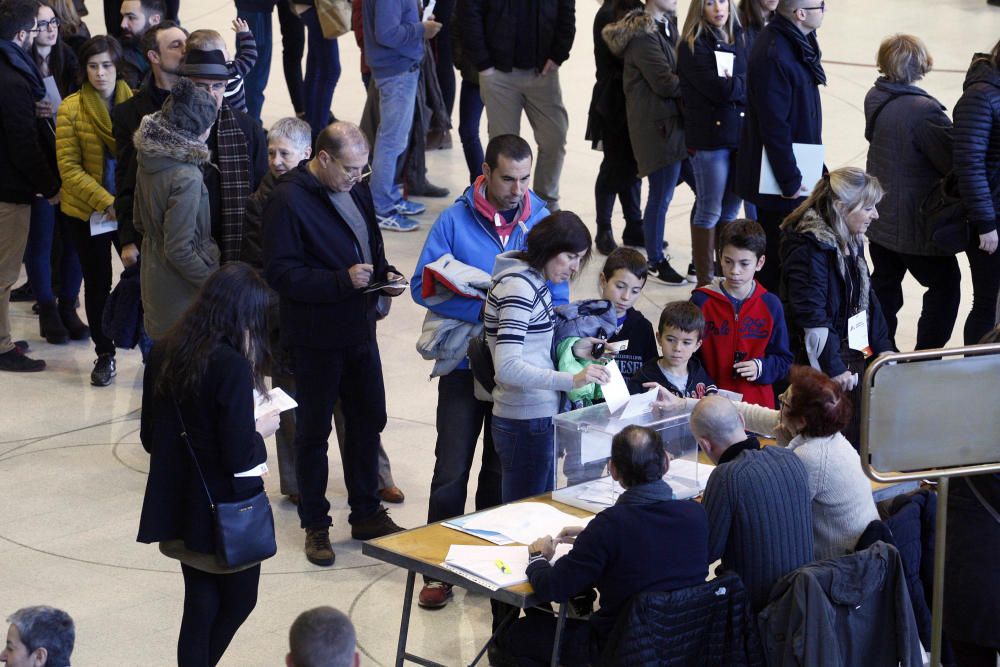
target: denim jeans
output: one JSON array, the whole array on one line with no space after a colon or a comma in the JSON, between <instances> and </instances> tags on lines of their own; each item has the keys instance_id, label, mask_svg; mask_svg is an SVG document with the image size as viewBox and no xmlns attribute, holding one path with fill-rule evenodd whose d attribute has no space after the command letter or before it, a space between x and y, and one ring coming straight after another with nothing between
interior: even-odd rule
<instances>
[{"instance_id":1,"label":"denim jeans","mask_svg":"<svg viewBox=\"0 0 1000 667\"><path fill-rule=\"evenodd\" d=\"M296 476L300 498L298 512L302 529L330 526L330 504L326 497L329 474L328 443L335 404L341 399L345 418L345 444L342 457L344 481L347 488L351 523L368 518L379 510L377 465L380 434L386 423L385 396L381 364L377 343L372 341L334 349L292 348L297 388L295 451Z\"/></svg>"},{"instance_id":2,"label":"denim jeans","mask_svg":"<svg viewBox=\"0 0 1000 667\"><path fill-rule=\"evenodd\" d=\"M244 78L244 89L248 114L259 122L264 101L264 92L267 85L270 71L272 50L272 17L271 12L259 12L247 11L238 9L237 16L247 22L256 42L257 54L257 62Z\"/></svg>"},{"instance_id":3,"label":"denim jeans","mask_svg":"<svg viewBox=\"0 0 1000 667\"><path fill-rule=\"evenodd\" d=\"M977 344L982 337L995 326L996 311L1000 286L1000 252L995 252L991 255L979 249L979 236L973 228L968 249L966 253L969 262L973 293L972 307L965 322L963 336L965 345Z\"/></svg>"},{"instance_id":4,"label":"denim jeans","mask_svg":"<svg viewBox=\"0 0 1000 667\"><path fill-rule=\"evenodd\" d=\"M395 206L403 199L402 183L396 180L397 162L406 149L413 120L419 74L419 69L414 67L409 70L393 76L375 79L375 86L379 92L380 108L380 119L374 146L370 184L376 213L383 216L392 215Z\"/></svg>"},{"instance_id":5,"label":"denim jeans","mask_svg":"<svg viewBox=\"0 0 1000 667\"><path fill-rule=\"evenodd\" d=\"M666 216L681 171L682 160L660 168L647 176L649 187L648 197L643 217L643 225L647 257L650 263L658 262L664 258L662 244L664 237Z\"/></svg>"},{"instance_id":6,"label":"denim jeans","mask_svg":"<svg viewBox=\"0 0 1000 667\"><path fill-rule=\"evenodd\" d=\"M292 10L288 2L280 1L276 4L281 36L283 72L291 103L296 114L304 112L304 88L302 64L302 60L305 53L305 28L302 21Z\"/></svg>"},{"instance_id":7,"label":"denim jeans","mask_svg":"<svg viewBox=\"0 0 1000 667\"><path fill-rule=\"evenodd\" d=\"M554 435L551 417L518 420L499 417L494 415L492 419L493 441L500 460L502 474L501 483L501 501L507 503L553 490L553 455Z\"/></svg>"},{"instance_id":8,"label":"denim jeans","mask_svg":"<svg viewBox=\"0 0 1000 667\"><path fill-rule=\"evenodd\" d=\"M732 152L729 148L717 150L697 150L690 160L694 173L698 201L697 210L693 222L694 226L702 228L714 228L719 221L732 221L738 216L741 200L728 186L732 160Z\"/></svg>"},{"instance_id":9,"label":"denim jeans","mask_svg":"<svg viewBox=\"0 0 1000 667\"><path fill-rule=\"evenodd\" d=\"M484 106L478 85L463 80L461 84L459 107L459 123L458 132L462 145L464 155L470 177L470 185L482 172L482 165L484 161L484 152L480 137L480 127Z\"/></svg>"},{"instance_id":10,"label":"denim jeans","mask_svg":"<svg viewBox=\"0 0 1000 667\"><path fill-rule=\"evenodd\" d=\"M52 304L56 299L52 286L52 251L55 238L60 238L62 247L59 256L59 298L65 302L74 303L78 296L83 277L79 258L64 215L41 197L35 199L31 207L31 221L24 261L28 278L32 286L37 302L41 304Z\"/></svg>"},{"instance_id":11,"label":"denim jeans","mask_svg":"<svg viewBox=\"0 0 1000 667\"><path fill-rule=\"evenodd\" d=\"M873 242L869 242L869 252L872 265L871 286L880 303L889 331L890 340L896 348L897 315L903 304L902 281L908 271L926 290L917 327L916 350L945 347L951 337L959 309L961 292L960 286L961 278L958 262L956 256L922 256L899 253Z\"/></svg>"},{"instance_id":12,"label":"denim jeans","mask_svg":"<svg viewBox=\"0 0 1000 667\"><path fill-rule=\"evenodd\" d=\"M743 202L744 218L752 220L758 220L758 211L756 205L748 201L744 200Z\"/></svg>"},{"instance_id":13,"label":"denim jeans","mask_svg":"<svg viewBox=\"0 0 1000 667\"><path fill-rule=\"evenodd\" d=\"M324 39L317 11L313 7L302 14L301 18L306 27L308 48L307 47L304 90L304 105L305 119L312 129L313 139L329 124L329 116L335 89L341 74L341 66L337 39Z\"/></svg>"},{"instance_id":14,"label":"denim jeans","mask_svg":"<svg viewBox=\"0 0 1000 667\"><path fill-rule=\"evenodd\" d=\"M440 377L438 382L437 437L435 448L435 465L432 479L428 511L428 523L442 520L464 514L468 481L473 464L479 433L483 432L483 451L474 508L478 511L501 503L500 485L501 479L500 465L492 434L492 403L475 399L471 370L461 369Z\"/></svg>"}]
</instances>

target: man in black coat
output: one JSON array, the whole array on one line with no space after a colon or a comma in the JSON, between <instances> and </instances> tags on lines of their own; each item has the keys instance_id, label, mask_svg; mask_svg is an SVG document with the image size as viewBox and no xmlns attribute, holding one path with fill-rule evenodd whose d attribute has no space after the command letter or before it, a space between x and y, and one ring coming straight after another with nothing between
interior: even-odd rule
<instances>
[{"instance_id":1,"label":"man in black coat","mask_svg":"<svg viewBox=\"0 0 1000 667\"><path fill-rule=\"evenodd\" d=\"M505 134L519 135L522 111L527 114L538 146L533 188L551 211L559 210L559 181L564 160L568 117L562 98L558 69L568 59L575 35L575 0L467 0L463 6L461 38L464 56L479 70L479 84L488 119L489 138Z\"/></svg>"},{"instance_id":2,"label":"man in black coat","mask_svg":"<svg viewBox=\"0 0 1000 667\"><path fill-rule=\"evenodd\" d=\"M797 207L811 191L815 183L804 183L793 152L793 144L822 144L822 112L818 86L827 82L820 59L821 55L815 32L822 25L826 4L820 0L780 0L775 17L761 32L754 43L748 62L747 116L740 144L737 177L737 193L758 207L758 220L767 233L766 264L756 277L767 290L777 293L780 274L778 227L785 216ZM781 191L781 195L760 194L760 167L764 149Z\"/></svg>"},{"instance_id":3,"label":"man in black coat","mask_svg":"<svg viewBox=\"0 0 1000 667\"><path fill-rule=\"evenodd\" d=\"M3 92L3 102L0 106L0 370L23 372L42 371L46 362L27 358L12 340L9 313L10 291L18 276L29 232L31 204L37 195L45 197L54 205L58 205L60 183L53 152L54 142L42 140L41 132L52 132L46 121L36 116L36 103L43 99L46 93L42 77L29 52L34 38L38 5L37 0L4 0L0 5L0 88Z\"/></svg>"},{"instance_id":4,"label":"man in black coat","mask_svg":"<svg viewBox=\"0 0 1000 667\"><path fill-rule=\"evenodd\" d=\"M352 538L364 540L400 531L379 502L377 476L379 436L387 421L382 371L375 329L380 295L397 296L405 290L402 285L369 292L369 285L387 280L402 281L402 276L387 262L369 188L362 180L370 152L367 141L357 125L341 121L331 125L318 135L315 157L280 177L264 213L263 238L265 277L280 296L280 331L294 363L297 386L296 474L300 496L299 519L306 532L305 554L316 565L331 566L335 558L329 539L328 465L327 452L333 411L339 397L342 403L346 436L343 446L344 481L347 487Z\"/></svg>"},{"instance_id":5,"label":"man in black coat","mask_svg":"<svg viewBox=\"0 0 1000 667\"><path fill-rule=\"evenodd\" d=\"M148 29L142 39L144 53L149 60L152 73L133 97L111 109L113 131L117 148L117 159L115 165L115 181L116 189L115 210L117 214L122 263L128 268L138 261L141 238L133 225L133 194L135 189L137 166L136 152L133 143L133 136L144 116L159 110L179 77L177 72L184 54L187 31L171 21L164 21Z\"/></svg>"}]
</instances>

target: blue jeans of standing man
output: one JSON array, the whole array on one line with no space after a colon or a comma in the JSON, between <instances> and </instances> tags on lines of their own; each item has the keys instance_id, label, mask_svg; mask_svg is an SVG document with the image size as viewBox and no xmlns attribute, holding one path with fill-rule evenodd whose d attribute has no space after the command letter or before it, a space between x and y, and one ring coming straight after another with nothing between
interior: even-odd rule
<instances>
[{"instance_id":1,"label":"blue jeans of standing man","mask_svg":"<svg viewBox=\"0 0 1000 667\"><path fill-rule=\"evenodd\" d=\"M694 226L704 228L714 228L719 221L732 221L738 216L741 203L741 199L728 187L732 154L731 149L720 149L718 150L697 150L691 159L696 184L697 206L693 221Z\"/></svg>"},{"instance_id":2,"label":"blue jeans of standing man","mask_svg":"<svg viewBox=\"0 0 1000 667\"><path fill-rule=\"evenodd\" d=\"M643 226L648 262L653 263L661 261L664 257L662 245L664 236L666 216L681 171L682 161L678 161L667 165L658 169L647 176L649 187L648 197L643 216Z\"/></svg>"},{"instance_id":3,"label":"blue jeans of standing man","mask_svg":"<svg viewBox=\"0 0 1000 667\"><path fill-rule=\"evenodd\" d=\"M484 161L484 153L480 137L480 125L484 106L478 85L463 80L461 84L459 107L460 120L458 130L463 149L465 159L470 176L470 184L482 173L482 165Z\"/></svg>"},{"instance_id":4,"label":"blue jeans of standing man","mask_svg":"<svg viewBox=\"0 0 1000 667\"><path fill-rule=\"evenodd\" d=\"M553 490L554 437L551 417L519 420L499 417L494 415L492 423L493 440L501 465L501 500L506 503Z\"/></svg>"},{"instance_id":5,"label":"blue jeans of standing man","mask_svg":"<svg viewBox=\"0 0 1000 667\"><path fill-rule=\"evenodd\" d=\"M396 182L397 161L406 149L413 120L419 74L419 63L406 71L392 76L375 79L375 85L379 92L380 106L380 120L374 146L370 184L376 213L381 216L393 215L395 206L403 200L402 183Z\"/></svg>"},{"instance_id":6,"label":"blue jeans of standing man","mask_svg":"<svg viewBox=\"0 0 1000 667\"><path fill-rule=\"evenodd\" d=\"M264 100L264 91L267 85L270 71L272 50L272 20L271 11L263 12L245 11L238 8L237 15L247 22L256 42L257 54L257 60L254 66L247 74L244 79L244 88L248 115L260 121Z\"/></svg>"},{"instance_id":7,"label":"blue jeans of standing man","mask_svg":"<svg viewBox=\"0 0 1000 667\"><path fill-rule=\"evenodd\" d=\"M301 15L307 34L307 48L304 87L304 104L305 118L312 130L313 140L328 125L333 96L341 74L341 68L337 38L325 40L316 9L311 8Z\"/></svg>"},{"instance_id":8,"label":"blue jeans of standing man","mask_svg":"<svg viewBox=\"0 0 1000 667\"><path fill-rule=\"evenodd\" d=\"M78 297L82 281L82 270L75 246L64 216L44 198L39 197L32 203L30 228L24 256L24 262L28 278L34 291L37 302L41 304L51 304L57 300L52 285L52 250L54 241L57 236L63 241L59 265L60 272L59 299L66 303L74 303Z\"/></svg>"}]
</instances>

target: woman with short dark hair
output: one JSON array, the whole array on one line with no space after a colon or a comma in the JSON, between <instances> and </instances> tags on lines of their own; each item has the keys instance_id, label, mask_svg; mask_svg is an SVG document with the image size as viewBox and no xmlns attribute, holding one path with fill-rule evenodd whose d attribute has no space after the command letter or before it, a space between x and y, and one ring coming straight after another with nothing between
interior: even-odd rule
<instances>
[{"instance_id":1,"label":"woman with short dark hair","mask_svg":"<svg viewBox=\"0 0 1000 667\"><path fill-rule=\"evenodd\" d=\"M591 234L578 216L568 211L558 211L536 224L526 236L526 250L506 252L497 256L493 274L493 282L484 307L483 320L487 340L494 362L496 386L492 392L493 406L492 432L502 471L501 496L507 502L552 490L553 479L553 437L552 417L559 412L560 393L594 382L604 384L609 374L602 365L589 365L575 375L556 370L552 359L553 307L548 284L568 282L582 269L591 253ZM595 339L582 339L573 349L578 357L585 357L584 348Z\"/></svg>"},{"instance_id":2,"label":"woman with short dark hair","mask_svg":"<svg viewBox=\"0 0 1000 667\"><path fill-rule=\"evenodd\" d=\"M114 171L117 149L112 130L111 109L133 96L127 83L117 78L122 52L119 43L112 37L97 36L84 43L78 55L83 69L81 90L64 99L57 114L56 133L57 162L62 183L60 194L60 209L67 216L79 257L85 285L85 309L97 357L90 379L93 386L108 386L116 374L114 342L103 332L102 322L104 307L111 289L112 273L112 247L120 248L116 229L107 230L116 220ZM97 223L110 223L102 227Z\"/></svg>"},{"instance_id":3,"label":"woman with short dark hair","mask_svg":"<svg viewBox=\"0 0 1000 667\"><path fill-rule=\"evenodd\" d=\"M885 39L878 50L877 61L881 75L865 97L866 137L870 142L866 170L882 184L886 194L879 204L879 223L870 227L867 233L873 269L872 287L881 304L888 328L889 337L894 346L898 312L903 304L902 280L908 271L926 290L916 334L916 350L945 347L950 339L959 308L961 275L956 257L936 248L931 241L932 230L924 222L920 213L921 203L936 184L951 168L951 122L940 102L914 84L932 69L933 60L921 40L913 36L898 34Z\"/></svg>"},{"instance_id":4,"label":"woman with short dark hair","mask_svg":"<svg viewBox=\"0 0 1000 667\"><path fill-rule=\"evenodd\" d=\"M151 350L143 380L140 440L151 458L137 541L158 544L163 555L180 561L185 586L184 605L177 651L178 664L188 666L215 666L256 603L260 571L260 562L230 568L217 558L212 513L201 475L215 503L240 502L254 497L265 487L260 476L235 475L257 469L267 458L264 440L277 430L279 416L274 411L255 420L253 390L266 391L263 375L271 360L265 323L269 292L262 278L247 264L234 261L211 276L180 320ZM193 455L180 434L186 432ZM196 457L200 476L190 456Z\"/></svg>"}]
</instances>

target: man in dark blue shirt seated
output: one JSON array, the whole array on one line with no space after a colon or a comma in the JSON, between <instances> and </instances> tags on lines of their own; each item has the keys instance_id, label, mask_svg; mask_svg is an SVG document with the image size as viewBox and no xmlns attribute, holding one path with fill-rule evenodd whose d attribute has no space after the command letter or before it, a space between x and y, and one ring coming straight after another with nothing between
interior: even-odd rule
<instances>
[{"instance_id":1,"label":"man in dark blue shirt seated","mask_svg":"<svg viewBox=\"0 0 1000 667\"><path fill-rule=\"evenodd\" d=\"M549 536L538 539L529 548L531 554L527 574L539 600L564 603L581 592L596 586L600 596L600 607L587 622L569 621L564 632L560 665L586 664L596 658L619 615L634 595L645 592L667 592L700 584L707 578L708 522L704 509L693 501L672 500L673 491L662 478L669 465L660 435L647 427L629 426L613 437L609 472L626 490L613 506L596 515L586 528L565 528L556 539ZM556 621L550 614L531 613L514 624L508 636L508 649L521 665L549 665ZM573 549L553 565L549 563L557 541L573 541Z\"/></svg>"}]
</instances>

